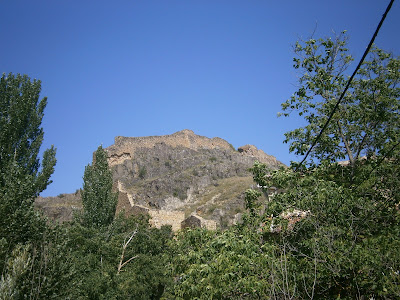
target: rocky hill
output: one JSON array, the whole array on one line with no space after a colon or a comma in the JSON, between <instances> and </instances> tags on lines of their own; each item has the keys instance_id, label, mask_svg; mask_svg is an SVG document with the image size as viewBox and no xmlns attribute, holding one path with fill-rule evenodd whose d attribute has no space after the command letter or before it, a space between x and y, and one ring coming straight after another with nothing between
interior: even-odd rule
<instances>
[{"instance_id":1,"label":"rocky hill","mask_svg":"<svg viewBox=\"0 0 400 300\"><path fill-rule=\"evenodd\" d=\"M106 149L116 188L120 191L117 211L125 210L127 214L145 211L151 214L154 224L170 224L178 228L183 219L193 215L203 220L212 220L223 227L233 223L244 209L244 191L253 185L253 180L248 170L256 160L266 163L272 170L284 165L273 157L251 145L240 147L236 150L226 141L220 138L209 138L197 135L192 130L183 130L170 135L146 137L115 137L115 143ZM64 200L52 197L53 203L57 203L57 208L52 208L46 198L37 199L37 204L53 217L57 218L57 212L62 210L71 211L71 207L79 207L79 192L74 195L63 195ZM69 218L60 213L65 220ZM71 202L69 207L66 198Z\"/></svg>"}]
</instances>

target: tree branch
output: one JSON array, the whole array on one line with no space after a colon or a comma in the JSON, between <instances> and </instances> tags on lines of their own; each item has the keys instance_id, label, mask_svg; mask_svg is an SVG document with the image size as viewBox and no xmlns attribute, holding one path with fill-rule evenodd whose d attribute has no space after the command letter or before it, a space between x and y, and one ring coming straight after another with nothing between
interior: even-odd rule
<instances>
[{"instance_id":1,"label":"tree branch","mask_svg":"<svg viewBox=\"0 0 400 300\"><path fill-rule=\"evenodd\" d=\"M344 135L340 125L339 120L337 121L338 129L339 133L345 146L347 154L348 154L349 159L351 166L354 166L354 158L352 153L348 142Z\"/></svg>"},{"instance_id":2,"label":"tree branch","mask_svg":"<svg viewBox=\"0 0 400 300\"><path fill-rule=\"evenodd\" d=\"M127 242L125 238L125 240L123 246L123 247L119 264L117 274L118 275L123 267L132 260L138 257L138 255L136 255L127 260L128 261L123 262L124 260L125 251L127 247L133 238L137 233L138 229L138 226L136 226L136 228L133 232Z\"/></svg>"}]
</instances>

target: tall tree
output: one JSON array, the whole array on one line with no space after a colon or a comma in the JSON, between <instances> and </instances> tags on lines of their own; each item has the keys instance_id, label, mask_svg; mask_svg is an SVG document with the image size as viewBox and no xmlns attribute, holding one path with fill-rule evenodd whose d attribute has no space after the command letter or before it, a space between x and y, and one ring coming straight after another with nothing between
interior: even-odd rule
<instances>
[{"instance_id":1,"label":"tall tree","mask_svg":"<svg viewBox=\"0 0 400 300\"><path fill-rule=\"evenodd\" d=\"M303 172L295 172L288 168L269 173L265 165L256 163L252 170L256 182L267 193L269 187L274 187L275 192L269 195L269 201L264 203L262 213L252 223L260 225L264 242L278 246L278 253L294 259L288 261L288 269L294 270L287 284L293 288L295 298L343 298L347 299L378 298L398 298L400 294L399 284L400 248L399 230L400 218L398 207L400 196L398 190L399 176L400 106L400 59L375 47L359 70L349 89L315 147L310 154L309 168L304 167ZM328 119L347 81L346 71L352 59L348 53L346 37L344 33L333 39L312 39L296 44L295 51L298 56L294 60L294 68L301 70L298 91L282 105L286 117L294 110L306 119L307 125L286 133L286 142L290 142L290 150L302 156L306 152ZM257 198L257 192L248 192L246 196L251 210ZM344 158L349 159L348 165L331 163ZM361 156L367 156L366 160L361 160Z\"/></svg>"},{"instance_id":2,"label":"tall tree","mask_svg":"<svg viewBox=\"0 0 400 300\"><path fill-rule=\"evenodd\" d=\"M100 145L94 154L94 160L92 165L86 166L83 179L84 181L82 195L82 201L84 210L83 213L83 221L88 226L100 227L109 225L113 221L115 214L117 202L118 194L112 191L113 184L111 171L109 170L106 151Z\"/></svg>"},{"instance_id":3,"label":"tall tree","mask_svg":"<svg viewBox=\"0 0 400 300\"><path fill-rule=\"evenodd\" d=\"M38 100L41 89L41 83L38 79L31 81L28 76L19 74L15 75L11 74L3 74L0 80L0 237L8 240L12 245L18 242L25 242L32 239L42 231L37 227L43 225L34 211L33 206L34 199L51 183L50 177L53 172L56 161L55 155L56 151L54 146L44 152L41 165L38 157L44 134L41 124L47 102L47 97Z\"/></svg>"},{"instance_id":4,"label":"tall tree","mask_svg":"<svg viewBox=\"0 0 400 300\"><path fill-rule=\"evenodd\" d=\"M393 145L399 142L400 133L400 59L374 46L370 53L368 58L362 65L329 124L311 153L310 157L319 160L335 161L346 158L352 166L363 156L369 156L388 155L387 151ZM346 33L342 32L338 37L317 40L312 38L307 41L296 42L294 50L297 55L294 59L294 66L299 72L299 88L290 99L282 104L283 115L287 116L293 111L297 111L299 115L305 118L307 125L286 133L286 142L290 142L290 150L300 155L304 155L326 122L346 84L348 77L345 73L353 59L348 50Z\"/></svg>"}]
</instances>

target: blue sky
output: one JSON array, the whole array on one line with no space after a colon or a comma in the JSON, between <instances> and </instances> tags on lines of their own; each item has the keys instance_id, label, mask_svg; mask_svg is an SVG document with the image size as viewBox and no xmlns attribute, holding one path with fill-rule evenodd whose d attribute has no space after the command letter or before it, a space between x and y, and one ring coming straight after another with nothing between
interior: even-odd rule
<instances>
[{"instance_id":1,"label":"blue sky","mask_svg":"<svg viewBox=\"0 0 400 300\"><path fill-rule=\"evenodd\" d=\"M52 178L54 182L41 195L48 196L71 192L81 187L84 168L91 161L93 151L101 144L105 147L113 144L115 136L142 136L170 134L183 129L190 129L199 135L224 138L236 147L252 143L287 164L298 158L288 152L288 145L282 143L284 132L302 125L302 120L295 118L277 118L281 103L290 97L296 88L296 73L292 67L292 46L300 37L307 38L316 29L315 37L325 37L345 29L349 32L351 53L359 60L390 0L329 1L205 0L114 1L0 0L0 73L21 73L42 80L42 96L49 97L43 124L45 135L44 148L54 144L57 149L57 165ZM400 55L400 3L396 1L376 41L377 46Z\"/></svg>"}]
</instances>

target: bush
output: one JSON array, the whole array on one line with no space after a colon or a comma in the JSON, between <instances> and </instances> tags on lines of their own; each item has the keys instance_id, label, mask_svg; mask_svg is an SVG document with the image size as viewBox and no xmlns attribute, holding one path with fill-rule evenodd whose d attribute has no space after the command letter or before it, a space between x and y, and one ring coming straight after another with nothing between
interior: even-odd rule
<instances>
[{"instance_id":1,"label":"bush","mask_svg":"<svg viewBox=\"0 0 400 300\"><path fill-rule=\"evenodd\" d=\"M139 175L138 175L140 179L144 179L145 178L147 174L147 170L145 166L142 166L139 170Z\"/></svg>"}]
</instances>

